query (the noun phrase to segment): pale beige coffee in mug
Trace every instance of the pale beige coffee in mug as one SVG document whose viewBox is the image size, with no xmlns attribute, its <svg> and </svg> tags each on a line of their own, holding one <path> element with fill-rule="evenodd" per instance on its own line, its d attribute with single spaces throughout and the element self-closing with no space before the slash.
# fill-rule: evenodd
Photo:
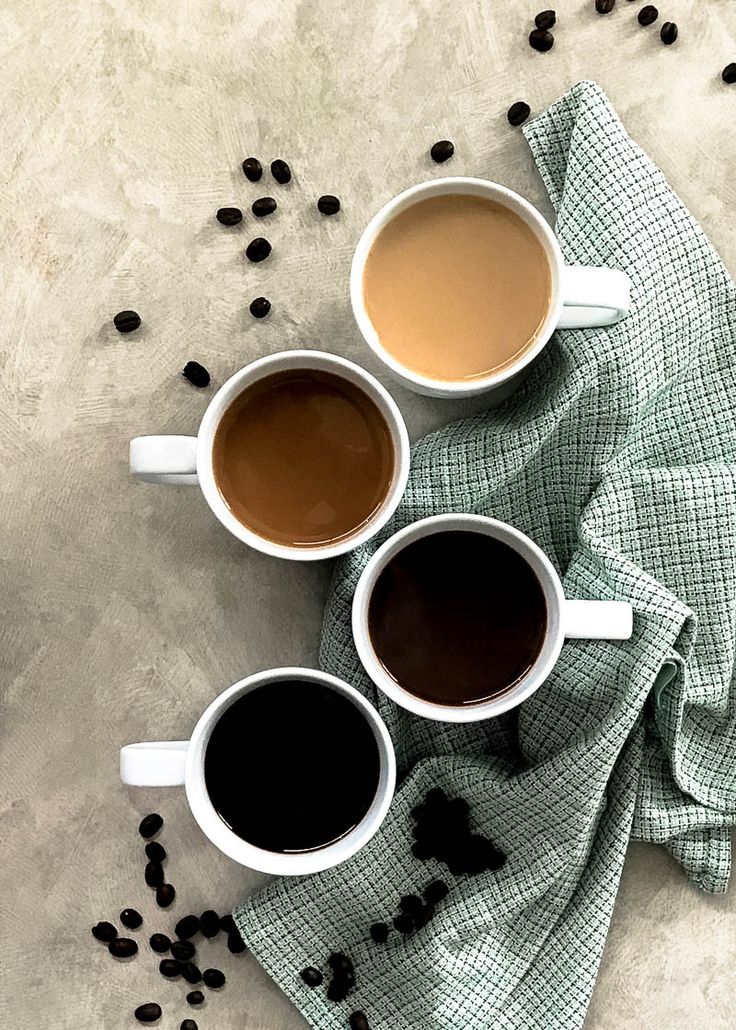
<svg viewBox="0 0 736 1030">
<path fill-rule="evenodd" d="M 363 301 L 369 318 L 385 351 L 409 370 L 434 380 L 467 381 L 482 378 L 510 367 L 535 344 L 552 304 L 552 275 L 549 259 L 536 231 L 513 210 L 487 197 L 465 193 L 451 193 L 422 199 L 396 214 L 380 231 L 369 249 L 363 273 Z"/>
</svg>

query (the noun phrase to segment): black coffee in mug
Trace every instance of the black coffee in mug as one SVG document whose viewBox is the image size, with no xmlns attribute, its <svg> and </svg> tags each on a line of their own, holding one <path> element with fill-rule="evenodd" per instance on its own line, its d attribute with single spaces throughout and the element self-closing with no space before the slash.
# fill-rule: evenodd
<svg viewBox="0 0 736 1030">
<path fill-rule="evenodd" d="M 389 561 L 375 583 L 368 606 L 368 628 L 372 647 L 381 664 L 398 685 L 422 700 L 441 705 L 460 706 L 482 703 L 512 688 L 534 666 L 546 636 L 547 612 L 543 589 L 533 569 L 517 551 L 499 540 L 479 532 L 449 530 L 428 535 L 408 544 Z"/>
<path fill-rule="evenodd" d="M 204 761 L 205 784 L 211 803 L 227 826 L 246 842 L 267 851 L 283 853 L 307 852 L 325 847 L 344 837 L 362 821 L 376 796 L 380 774 L 379 748 L 371 725 L 351 699 L 320 683 L 296 679 L 266 683 L 244 694 L 222 713 L 207 744 Z"/>
</svg>

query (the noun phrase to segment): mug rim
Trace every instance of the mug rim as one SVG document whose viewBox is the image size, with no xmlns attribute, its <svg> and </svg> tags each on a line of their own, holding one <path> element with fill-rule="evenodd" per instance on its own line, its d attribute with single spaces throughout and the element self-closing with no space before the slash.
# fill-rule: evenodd
<svg viewBox="0 0 736 1030">
<path fill-rule="evenodd" d="M 361 573 L 353 598 L 351 617 L 353 639 L 362 665 L 374 684 L 389 698 L 412 713 L 438 722 L 461 723 L 476 722 L 495 717 L 517 706 L 533 694 L 549 675 L 559 656 L 564 640 L 563 612 L 564 594 L 560 579 L 550 560 L 543 550 L 525 534 L 509 524 L 488 516 L 460 513 L 446 513 L 417 520 L 392 535 L 373 555 Z M 512 546 L 529 564 L 540 582 L 547 607 L 547 618 L 544 640 L 540 652 L 530 670 L 514 685 L 487 701 L 460 706 L 444 705 L 422 699 L 399 684 L 385 669 L 373 648 L 368 627 L 368 610 L 373 589 L 380 574 L 392 558 L 410 543 L 427 536 L 452 529 L 483 533 Z"/>
<path fill-rule="evenodd" d="M 401 381 L 431 395 L 451 397 L 477 394 L 501 385 L 516 377 L 536 358 L 549 341 L 561 317 L 563 304 L 562 283 L 564 261 L 558 241 L 552 229 L 540 212 L 519 193 L 491 180 L 468 176 L 446 176 L 421 182 L 404 190 L 383 204 L 370 220 L 361 234 L 353 255 L 349 279 L 350 297 L 354 318 L 364 340 L 379 359 Z M 400 211 L 433 194 L 448 195 L 464 193 L 475 195 L 490 195 L 521 216 L 533 230 L 542 244 L 549 259 L 552 291 L 548 312 L 532 346 L 522 352 L 514 362 L 497 372 L 466 380 L 438 379 L 423 375 L 395 359 L 383 346 L 367 312 L 363 297 L 363 277 L 368 254 L 378 234 Z"/>
<path fill-rule="evenodd" d="M 201 420 L 197 434 L 196 463 L 199 486 L 210 508 L 223 526 L 244 543 L 261 552 L 276 557 L 300 561 L 312 561 L 332 558 L 353 550 L 374 536 L 390 519 L 401 501 L 408 479 L 410 460 L 410 442 L 405 422 L 398 406 L 386 388 L 369 372 L 356 363 L 329 352 L 310 349 L 298 349 L 279 352 L 256 359 L 237 371 L 225 381 L 212 398 Z M 365 523 L 351 534 L 332 543 L 315 545 L 289 545 L 272 541 L 250 529 L 233 514 L 222 496 L 215 480 L 212 458 L 215 435 L 222 417 L 233 400 L 248 386 L 277 371 L 297 368 L 326 370 L 360 388 L 376 405 L 390 432 L 395 455 L 395 465 L 393 478 L 382 504 Z"/>
<path fill-rule="evenodd" d="M 300 667 L 280 667 L 253 674 L 238 681 L 213 699 L 198 719 L 190 738 L 186 759 L 184 784 L 188 804 L 196 821 L 207 838 L 228 857 L 251 869 L 277 875 L 306 875 L 322 871 L 342 863 L 360 850 L 378 831 L 390 807 L 396 784 L 396 760 L 392 741 L 385 723 L 373 705 L 353 686 L 333 675 L 317 670 Z M 210 801 L 204 778 L 204 757 L 211 734 L 221 715 L 235 700 L 249 691 L 285 679 L 299 679 L 322 684 L 349 698 L 360 710 L 373 730 L 379 753 L 379 779 L 374 798 L 360 823 L 337 841 L 311 851 L 294 854 L 267 851 L 252 844 L 240 837 L 225 824 Z"/>
</svg>

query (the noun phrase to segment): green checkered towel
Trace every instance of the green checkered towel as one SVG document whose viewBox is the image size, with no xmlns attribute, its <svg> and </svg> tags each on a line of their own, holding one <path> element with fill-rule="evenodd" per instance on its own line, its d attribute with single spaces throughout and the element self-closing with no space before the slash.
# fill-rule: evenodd
<svg viewBox="0 0 736 1030">
<path fill-rule="evenodd" d="M 521 390 L 507 404 L 432 434 L 417 445 L 406 497 L 391 525 L 374 541 L 339 564 L 324 620 L 323 667 L 359 686 L 376 705 L 391 730 L 403 780 L 381 832 L 349 863 L 316 877 L 274 882 L 236 911 L 237 923 L 254 954 L 315 1028 L 345 1030 L 350 1011 L 363 1010 L 375 1030 L 549 1030 L 581 1027 L 593 987 L 630 837 L 663 844 L 698 887 L 713 893 L 725 891 L 730 870 L 729 826 L 736 822 L 736 691 L 733 685 L 736 638 L 736 288 L 699 228 L 656 168 L 627 135 L 603 93 L 592 83 L 580 83 L 524 130 L 557 214 L 556 228 L 566 261 L 623 267 L 633 280 L 633 314 L 615 327 L 557 332 Z M 351 639 L 350 606 L 358 576 L 377 545 L 398 527 L 435 512 L 479 512 L 507 521 L 533 537 L 560 570 L 567 596 L 630 600 L 635 608 L 634 637 L 627 643 L 568 641 L 550 678 L 519 710 L 499 719 L 463 727 L 416 719 L 378 693 L 361 670 Z M 440 863 L 413 859 L 410 808 L 434 785 L 469 799 L 474 825 L 504 849 L 509 858 L 501 872 L 454 879 Z M 370 923 L 393 916 L 398 897 L 421 889 L 434 876 L 448 879 L 450 893 L 427 928 L 378 946 L 368 936 Z M 345 950 L 355 962 L 357 985 L 345 1003 L 333 1004 L 298 978 L 303 965 L 321 965 L 333 949 Z"/>
</svg>

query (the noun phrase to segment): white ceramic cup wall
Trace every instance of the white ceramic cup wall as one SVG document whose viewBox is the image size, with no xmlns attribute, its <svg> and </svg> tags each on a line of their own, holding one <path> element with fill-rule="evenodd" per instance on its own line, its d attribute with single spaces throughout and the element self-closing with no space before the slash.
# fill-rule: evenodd
<svg viewBox="0 0 736 1030">
<path fill-rule="evenodd" d="M 305 561 L 331 558 L 352 550 L 373 536 L 390 518 L 399 504 L 407 482 L 410 458 L 410 445 L 405 423 L 396 403 L 375 377 L 351 361 L 325 352 L 306 350 L 295 350 L 264 357 L 251 363 L 233 375 L 215 394 L 205 412 L 196 437 L 180 436 L 146 436 L 133 439 L 130 444 L 130 472 L 139 479 L 157 484 L 198 485 L 216 517 L 236 537 L 253 548 L 275 557 Z M 238 520 L 226 504 L 216 484 L 212 459 L 214 437 L 221 418 L 234 399 L 247 388 L 267 376 L 289 370 L 316 370 L 334 374 L 361 388 L 374 402 L 384 418 L 390 432 L 395 455 L 394 475 L 383 503 L 369 520 L 348 537 L 322 545 L 290 546 L 272 541 L 254 532 Z"/>
<path fill-rule="evenodd" d="M 561 582 L 550 560 L 530 538 L 508 524 L 484 516 L 461 514 L 445 514 L 422 519 L 397 532 L 377 550 L 363 571 L 355 592 L 352 608 L 352 627 L 355 644 L 362 664 L 377 687 L 398 704 L 417 715 L 438 721 L 459 723 L 479 721 L 500 715 L 526 700 L 547 678 L 559 657 L 564 641 L 571 638 L 625 640 L 631 636 L 633 628 L 633 611 L 629 603 L 613 601 L 569 600 L 565 598 Z M 368 627 L 368 611 L 372 591 L 383 569 L 404 547 L 427 536 L 445 531 L 464 531 L 484 534 L 507 544 L 525 559 L 536 575 L 543 590 L 547 611 L 546 633 L 540 652 L 533 666 L 516 685 L 494 698 L 474 705 L 446 706 L 424 700 L 404 689 L 388 674 L 373 648 Z M 407 639 L 406 648 L 422 647 L 422 640 Z"/>
<path fill-rule="evenodd" d="M 126 785 L 151 787 L 183 785 L 193 816 L 209 840 L 230 858 L 252 869 L 278 875 L 300 875 L 318 872 L 342 863 L 365 845 L 378 830 L 390 806 L 396 783 L 396 765 L 393 747 L 387 728 L 375 709 L 356 689 L 334 676 L 315 670 L 288 667 L 258 673 L 236 683 L 213 700 L 200 717 L 188 741 L 166 741 L 131 743 L 120 750 L 120 777 Z M 350 699 L 362 713 L 373 731 L 378 748 L 380 765 L 379 782 L 374 800 L 361 822 L 341 839 L 322 848 L 304 853 L 290 854 L 271 852 L 250 844 L 232 831 L 220 817 L 210 801 L 205 785 L 204 760 L 209 739 L 218 720 L 230 705 L 253 689 L 279 681 L 299 679 L 321 684 Z M 247 790 L 258 789 L 257 784 L 249 784 L 243 794 L 243 805 L 248 803 Z M 330 804 L 329 790 L 325 790 L 318 803 Z M 294 791 L 301 790 L 300 784 L 295 782 Z"/>
<path fill-rule="evenodd" d="M 624 271 L 608 268 L 565 265 L 558 241 L 544 217 L 527 201 L 512 190 L 487 180 L 467 177 L 446 177 L 428 181 L 407 189 L 384 205 L 367 225 L 359 241 L 353 258 L 350 276 L 350 297 L 355 318 L 366 343 L 397 379 L 415 392 L 445 398 L 468 396 L 489 392 L 509 393 L 509 386 L 540 353 L 556 328 L 579 328 L 611 325 L 629 312 L 630 300 L 630 280 Z M 487 376 L 458 381 L 445 381 L 424 376 L 399 362 L 383 347 L 366 311 L 363 293 L 363 276 L 367 256 L 378 234 L 399 213 L 417 202 L 433 197 L 454 194 L 482 196 L 501 204 L 517 214 L 534 232 L 548 258 L 551 275 L 551 299 L 549 310 L 533 344 L 513 364 Z"/>
</svg>

